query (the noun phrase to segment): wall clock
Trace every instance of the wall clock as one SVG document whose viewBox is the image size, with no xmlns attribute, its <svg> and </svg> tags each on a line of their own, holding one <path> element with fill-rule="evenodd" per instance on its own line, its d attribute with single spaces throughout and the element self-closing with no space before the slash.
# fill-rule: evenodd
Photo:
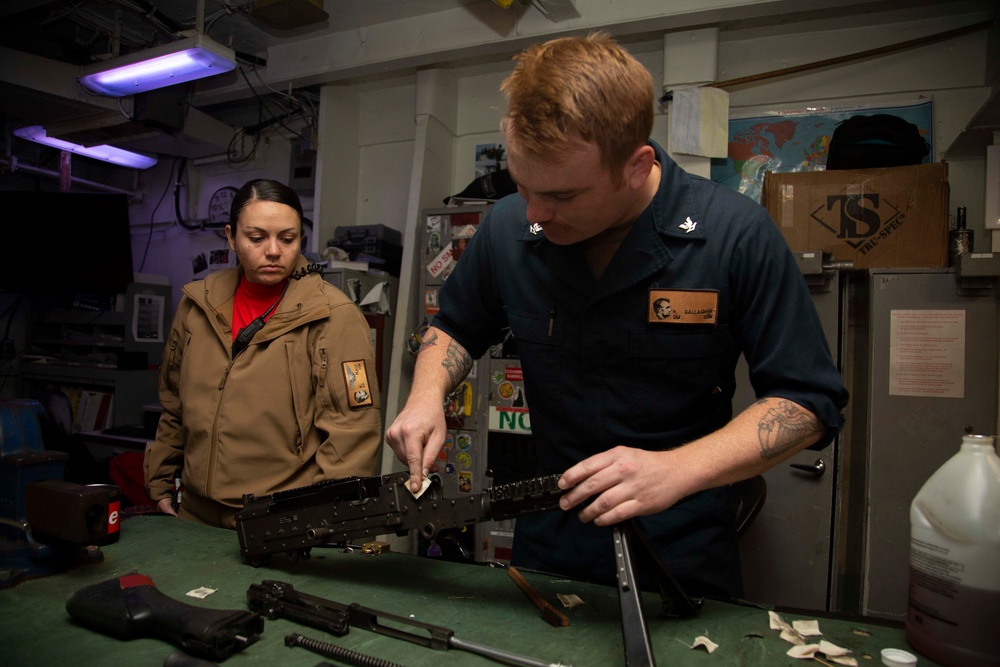
<svg viewBox="0 0 1000 667">
<path fill-rule="evenodd" d="M 238 189 L 230 186 L 226 186 L 215 191 L 210 198 L 208 215 L 210 223 L 219 223 L 230 224 L 230 216 L 231 206 Z"/>
</svg>

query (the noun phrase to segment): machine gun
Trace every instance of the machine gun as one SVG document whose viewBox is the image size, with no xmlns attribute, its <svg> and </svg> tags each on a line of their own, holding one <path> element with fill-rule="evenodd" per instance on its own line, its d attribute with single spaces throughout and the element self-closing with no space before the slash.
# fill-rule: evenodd
<svg viewBox="0 0 1000 667">
<path fill-rule="evenodd" d="M 235 516 L 242 556 L 253 566 L 265 565 L 273 553 L 288 553 L 292 559 L 308 558 L 312 547 L 347 543 L 353 540 L 388 533 L 402 534 L 414 529 L 430 541 L 442 530 L 470 525 L 487 520 L 501 520 L 557 507 L 562 492 L 557 485 L 559 474 L 493 486 L 481 493 L 454 498 L 443 498 L 440 479 L 433 477 L 428 488 L 416 498 L 410 491 L 406 472 L 389 475 L 328 480 L 309 486 L 260 497 L 248 493 L 243 499 L 244 507 Z"/>
<path fill-rule="evenodd" d="M 402 533 L 416 528 L 425 539 L 433 539 L 442 530 L 489 520 L 500 520 L 555 508 L 563 492 L 557 485 L 559 474 L 494 486 L 481 493 L 454 499 L 443 498 L 439 479 L 435 478 L 418 498 L 409 490 L 406 472 L 378 477 L 353 477 L 328 481 L 259 498 L 251 494 L 244 496 L 244 508 L 235 515 L 242 556 L 253 566 L 265 564 L 273 553 L 286 552 L 294 559 L 308 557 L 312 546 L 333 545 L 389 532 Z M 666 567 L 633 519 L 612 527 L 626 660 L 628 667 L 654 667 L 655 661 L 644 615 L 636 572 L 638 563 L 652 576 L 661 597 L 663 611 L 670 617 L 684 617 L 696 614 L 703 601 L 690 598 Z M 294 605 L 281 607 L 291 617 L 307 605 L 319 610 L 315 600 L 296 600 Z M 344 619 L 328 615 L 315 622 L 328 626 L 345 623 Z"/>
</svg>

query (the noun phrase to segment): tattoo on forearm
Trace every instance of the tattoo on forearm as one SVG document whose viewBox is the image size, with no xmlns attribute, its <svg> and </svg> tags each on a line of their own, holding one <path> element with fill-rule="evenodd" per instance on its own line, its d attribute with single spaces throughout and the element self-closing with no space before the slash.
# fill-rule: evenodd
<svg viewBox="0 0 1000 667">
<path fill-rule="evenodd" d="M 451 381 L 452 388 L 457 387 L 462 380 L 466 377 L 471 369 L 472 363 L 472 359 L 464 349 L 458 344 L 452 341 L 447 348 L 447 357 L 442 361 L 442 365 L 449 374 Z"/>
<path fill-rule="evenodd" d="M 450 389 L 454 389 L 468 374 L 472 366 L 472 360 L 463 347 L 454 341 L 450 341 L 446 350 L 446 357 L 442 362 L 442 366 L 448 372 L 451 383 Z M 439 337 L 436 331 L 432 330 L 427 333 L 421 344 L 420 350 L 438 346 Z"/>
<path fill-rule="evenodd" d="M 758 424 L 758 433 L 761 450 L 761 458 L 767 460 L 777 457 L 807 441 L 811 443 L 820 435 L 822 429 L 816 418 L 795 403 L 787 400 L 763 399 L 757 404 L 770 402 L 774 403 Z"/>
</svg>

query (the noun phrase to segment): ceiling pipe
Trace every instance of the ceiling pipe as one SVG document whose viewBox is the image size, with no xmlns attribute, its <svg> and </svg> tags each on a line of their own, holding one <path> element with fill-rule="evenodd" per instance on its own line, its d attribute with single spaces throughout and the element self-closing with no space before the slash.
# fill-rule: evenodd
<svg viewBox="0 0 1000 667">
<path fill-rule="evenodd" d="M 205 0 L 197 0 L 196 11 L 196 31 L 200 34 L 204 33 L 204 28 L 205 4 Z"/>
<path fill-rule="evenodd" d="M 0 166 L 9 168 L 12 172 L 23 171 L 32 174 L 49 178 L 58 182 L 62 175 L 59 171 L 50 170 L 22 163 L 15 157 L 8 158 L 0 158 Z M 89 188 L 115 194 L 124 194 L 134 201 L 139 201 L 143 198 L 140 193 L 115 187 L 81 178 L 71 176 L 69 182 Z"/>
</svg>

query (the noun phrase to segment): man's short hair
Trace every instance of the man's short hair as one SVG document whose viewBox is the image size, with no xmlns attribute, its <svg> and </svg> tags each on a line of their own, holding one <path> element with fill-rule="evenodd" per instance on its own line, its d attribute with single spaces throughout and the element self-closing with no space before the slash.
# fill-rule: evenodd
<svg viewBox="0 0 1000 667">
<path fill-rule="evenodd" d="M 565 37 L 530 46 L 514 59 L 518 62 L 513 71 L 500 86 L 508 101 L 508 110 L 500 125 L 509 143 L 515 142 L 519 150 L 544 161 L 557 158 L 577 141 L 597 143 L 602 165 L 621 186 L 625 165 L 636 149 L 648 142 L 653 127 L 653 90 L 651 74 L 630 53 L 604 33 L 597 32 L 581 37 Z"/>
</svg>

